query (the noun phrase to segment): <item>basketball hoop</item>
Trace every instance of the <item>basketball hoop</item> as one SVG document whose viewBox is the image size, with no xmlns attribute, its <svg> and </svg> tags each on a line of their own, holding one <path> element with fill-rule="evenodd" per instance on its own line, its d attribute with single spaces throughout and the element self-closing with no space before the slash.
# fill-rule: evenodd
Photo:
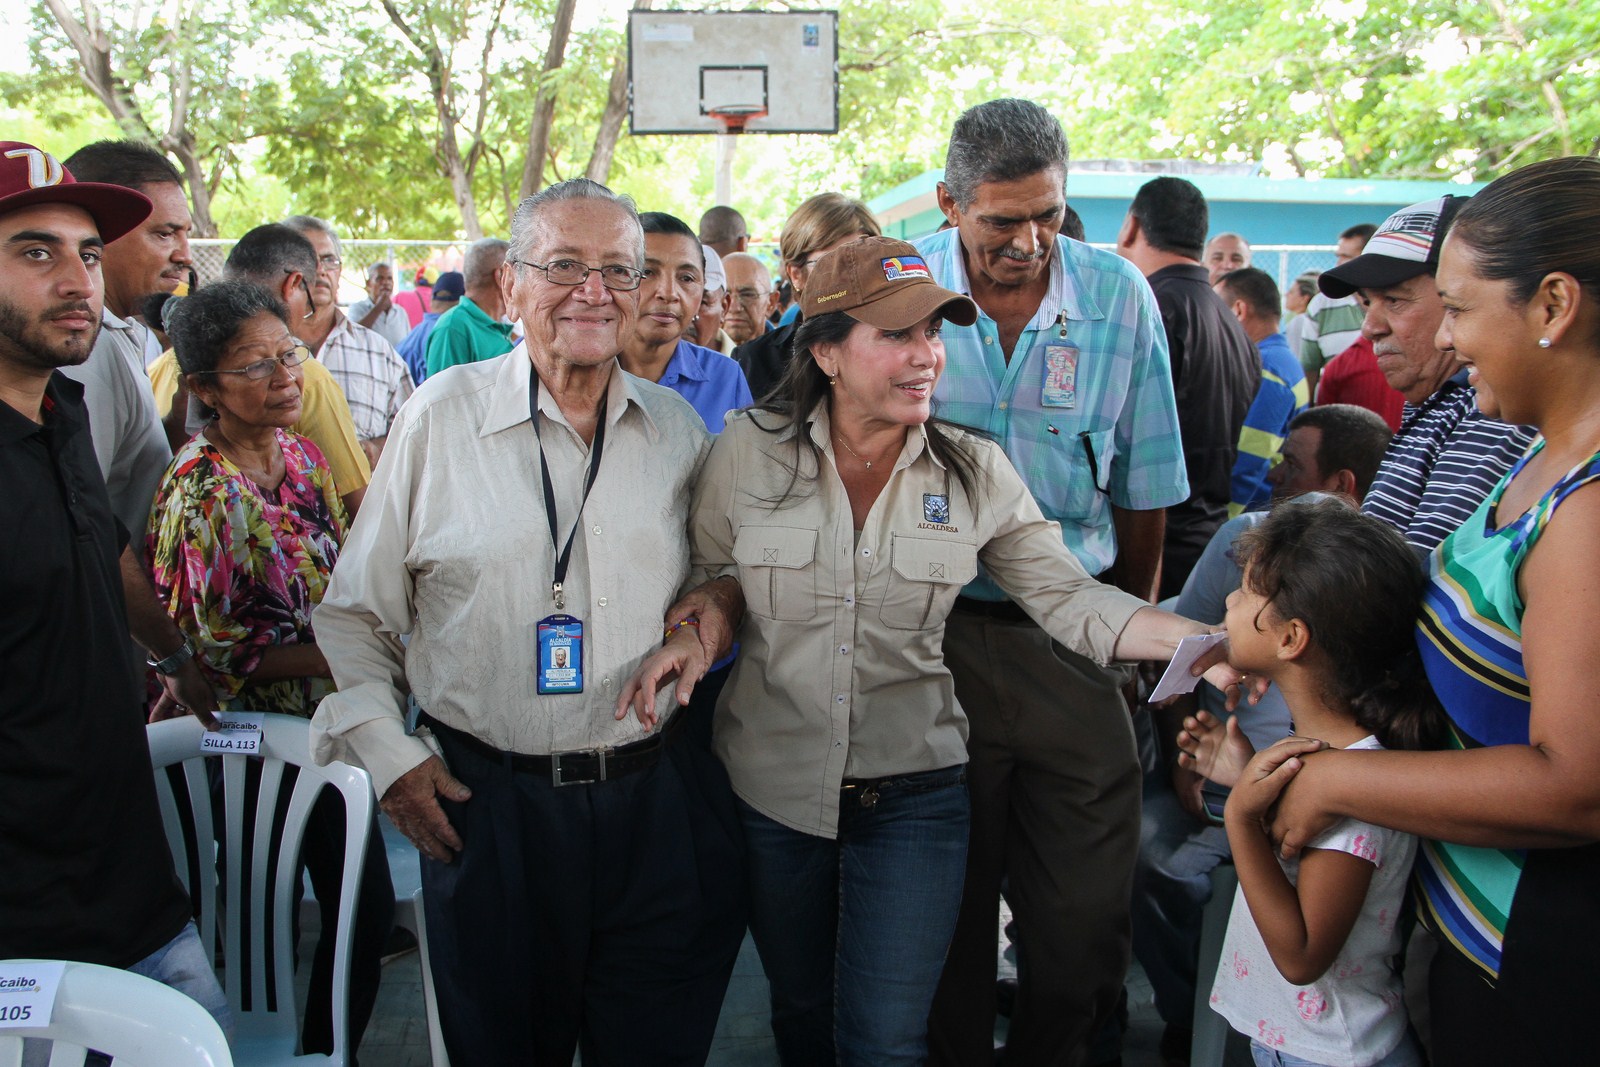
<svg viewBox="0 0 1600 1067">
<path fill-rule="evenodd" d="M 749 122 L 767 116 L 768 110 L 767 106 L 748 104 L 730 104 L 707 108 L 705 112 L 721 125 L 725 134 L 732 135 L 742 134 Z"/>
</svg>

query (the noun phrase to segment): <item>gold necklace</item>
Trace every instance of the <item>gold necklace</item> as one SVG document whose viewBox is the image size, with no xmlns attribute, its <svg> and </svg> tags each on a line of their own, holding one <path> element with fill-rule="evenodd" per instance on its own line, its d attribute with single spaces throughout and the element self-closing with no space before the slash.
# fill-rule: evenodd
<svg viewBox="0 0 1600 1067">
<path fill-rule="evenodd" d="M 853 456 L 864 464 L 865 469 L 871 470 L 875 461 L 866 459 L 854 450 L 849 444 L 842 434 L 836 431 L 834 435 L 836 440 Z"/>
</svg>

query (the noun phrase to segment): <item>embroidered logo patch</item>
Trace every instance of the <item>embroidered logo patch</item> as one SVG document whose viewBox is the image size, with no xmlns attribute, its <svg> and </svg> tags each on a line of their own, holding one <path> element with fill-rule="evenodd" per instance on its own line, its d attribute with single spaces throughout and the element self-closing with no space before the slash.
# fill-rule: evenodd
<svg viewBox="0 0 1600 1067">
<path fill-rule="evenodd" d="M 65 175 L 62 165 L 50 154 L 35 148 L 20 148 L 5 152 L 5 157 L 26 159 L 29 170 L 29 183 L 32 188 L 50 187 L 61 183 Z"/>
<path fill-rule="evenodd" d="M 887 281 L 917 277 L 931 279 L 931 274 L 923 259 L 917 256 L 888 257 L 881 261 Z"/>
<path fill-rule="evenodd" d="M 923 494 L 925 522 L 944 524 L 949 522 L 950 510 L 947 496 L 942 494 Z"/>
</svg>

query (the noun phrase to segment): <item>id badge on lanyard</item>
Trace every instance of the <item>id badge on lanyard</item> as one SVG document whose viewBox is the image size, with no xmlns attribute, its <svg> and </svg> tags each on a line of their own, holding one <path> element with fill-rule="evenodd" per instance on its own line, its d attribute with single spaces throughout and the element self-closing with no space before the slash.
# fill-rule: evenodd
<svg viewBox="0 0 1600 1067">
<path fill-rule="evenodd" d="M 565 612 L 564 583 L 584 505 L 596 478 L 603 454 L 606 418 L 606 398 L 600 400 L 596 430 L 577 515 L 564 545 L 559 541 L 554 491 L 538 427 L 537 399 L 539 384 L 536 372 L 530 370 L 530 416 L 539 445 L 540 468 L 545 507 L 555 554 L 552 595 L 556 612 L 538 621 L 536 631 L 536 659 L 537 693 L 542 694 L 574 694 L 583 692 L 583 622 L 580 618 Z"/>
<path fill-rule="evenodd" d="M 563 613 L 558 613 L 540 620 L 537 626 L 537 655 L 538 659 L 537 692 L 541 694 L 562 693 L 581 693 L 583 689 L 583 623 L 579 618 Z"/>
</svg>

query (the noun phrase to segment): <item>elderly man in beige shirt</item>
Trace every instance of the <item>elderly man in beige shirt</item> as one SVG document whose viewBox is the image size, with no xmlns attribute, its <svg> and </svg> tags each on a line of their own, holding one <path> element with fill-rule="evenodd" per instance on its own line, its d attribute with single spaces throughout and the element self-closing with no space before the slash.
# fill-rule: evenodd
<svg viewBox="0 0 1600 1067">
<path fill-rule="evenodd" d="M 632 202 L 581 178 L 523 200 L 513 219 L 503 296 L 527 329 L 526 343 L 504 356 L 431 376 L 401 412 L 314 624 L 340 690 L 323 701 L 312 726 L 315 756 L 356 762 L 370 770 L 385 810 L 422 851 L 429 942 L 446 1044 L 455 1063 L 569 1063 L 580 1044 L 585 1064 L 703 1063 L 744 927 L 737 825 L 725 775 L 705 747 L 690 743 L 669 695 L 658 701 L 659 731 L 613 716 L 626 677 L 661 643 L 663 618 L 688 575 L 687 507 L 709 439 L 695 411 L 675 393 L 624 373 L 615 360 L 637 317 L 644 237 Z M 703 605 L 702 631 L 726 631 L 730 603 Z M 405 728 L 407 690 L 423 710 L 416 730 Z"/>
</svg>

